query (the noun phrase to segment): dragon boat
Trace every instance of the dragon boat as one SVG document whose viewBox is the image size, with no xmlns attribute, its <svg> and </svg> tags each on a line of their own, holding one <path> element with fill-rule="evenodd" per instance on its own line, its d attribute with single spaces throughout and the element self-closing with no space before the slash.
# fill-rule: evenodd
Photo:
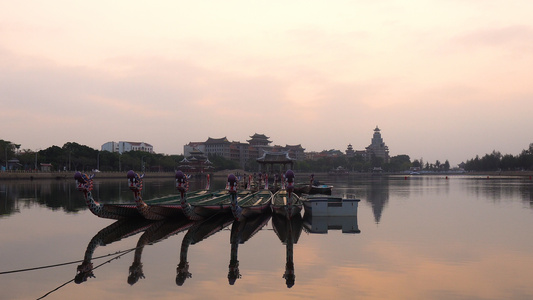
<svg viewBox="0 0 533 300">
<path fill-rule="evenodd" d="M 260 214 L 271 211 L 271 205 L 273 193 L 268 189 L 268 181 L 266 181 L 264 189 L 258 191 L 244 196 L 237 201 L 237 193 L 232 193 L 232 204 L 231 209 L 234 216 L 237 221 L 241 220 L 244 218 L 249 218 L 255 215 Z"/>
<path fill-rule="evenodd" d="M 115 219 L 115 220 L 137 218 L 142 218 L 142 216 L 139 212 L 135 203 L 129 204 L 102 204 L 94 200 L 91 192 L 93 188 L 93 179 L 94 175 L 89 176 L 86 174 L 80 172 L 76 172 L 74 176 L 76 183 L 77 189 L 83 193 L 85 198 L 86 203 L 90 211 L 95 215 L 102 218 Z"/>
<path fill-rule="evenodd" d="M 241 197 L 251 193 L 251 191 L 244 191 L 241 193 L 237 193 L 237 181 L 235 176 L 229 176 L 226 189 L 216 192 L 212 192 L 198 193 L 188 197 L 188 178 L 180 171 L 176 171 L 176 186 L 179 192 L 179 203 L 168 201 L 169 202 L 146 203 L 143 201 L 141 193 L 142 187 L 142 177 L 131 170 L 128 174 L 129 187 L 133 192 L 138 211 L 144 217 L 151 220 L 161 220 L 167 218 L 186 217 L 191 220 L 200 220 L 211 216 L 219 212 L 229 212 L 231 208 L 231 204 L 232 196 Z"/>
<path fill-rule="evenodd" d="M 146 201 L 121 204 L 114 204 L 100 203 L 94 199 L 91 192 L 93 188 L 93 181 L 94 175 L 88 175 L 77 171 L 74 176 L 77 188 L 81 192 L 83 192 L 86 203 L 90 211 L 97 216 L 103 218 L 116 219 L 114 220 L 137 218 L 146 218 L 139 206 L 158 204 L 167 204 L 179 202 L 181 198 L 180 195 L 172 195 L 151 199 Z M 133 172 L 135 175 L 135 179 L 129 181 L 129 185 L 130 189 L 134 189 L 138 191 L 138 196 L 141 197 L 142 183 L 142 178 L 145 176 L 136 174 L 132 171 L 128 171 L 128 179 Z M 190 193 L 190 199 L 198 198 L 199 200 L 212 197 L 213 193 L 209 191 L 210 184 L 209 175 L 208 178 L 205 190 L 200 190 Z M 178 181 L 176 178 L 176 185 L 179 190 Z M 155 219 L 147 218 L 152 220 L 159 220 L 163 218 Z"/>
<path fill-rule="evenodd" d="M 303 206 L 302 202 L 299 197 L 294 191 L 294 186 L 295 178 L 293 170 L 288 170 L 285 174 L 285 180 L 284 187 L 275 193 L 272 197 L 271 206 L 274 213 L 290 218 L 300 214 Z"/>
</svg>

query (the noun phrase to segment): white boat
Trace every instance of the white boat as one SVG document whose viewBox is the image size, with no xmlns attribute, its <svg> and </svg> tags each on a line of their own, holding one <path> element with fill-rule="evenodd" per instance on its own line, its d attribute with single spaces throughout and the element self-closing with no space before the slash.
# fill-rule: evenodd
<svg viewBox="0 0 533 300">
<path fill-rule="evenodd" d="M 300 198 L 304 206 L 305 212 L 314 216 L 356 216 L 358 207 L 359 199 L 347 198 L 336 196 L 316 194 L 317 195 L 307 195 Z"/>
</svg>

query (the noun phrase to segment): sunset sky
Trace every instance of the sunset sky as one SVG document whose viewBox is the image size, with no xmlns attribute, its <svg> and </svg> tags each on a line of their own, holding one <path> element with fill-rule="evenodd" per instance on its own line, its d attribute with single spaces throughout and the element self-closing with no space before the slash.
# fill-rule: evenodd
<svg viewBox="0 0 533 300">
<path fill-rule="evenodd" d="M 375 126 L 379 127 L 392 156 L 402 154 L 431 163 L 448 159 L 453 166 L 470 158 L 497 150 L 505 154 L 517 155 L 533 141 L 533 2 L 488 0 L 357 1 L 5 1 L 0 0 L 0 138 L 19 144 L 24 149 L 36 150 L 73 141 L 97 149 L 109 141 L 142 141 L 152 144 L 157 153 L 182 154 L 184 145 L 191 141 L 205 141 L 209 137 L 245 142 L 253 133 L 264 133 L 277 145 L 300 144 L 308 151 L 332 149 L 346 150 L 348 143 L 359 151 L 369 145 Z"/>
</svg>

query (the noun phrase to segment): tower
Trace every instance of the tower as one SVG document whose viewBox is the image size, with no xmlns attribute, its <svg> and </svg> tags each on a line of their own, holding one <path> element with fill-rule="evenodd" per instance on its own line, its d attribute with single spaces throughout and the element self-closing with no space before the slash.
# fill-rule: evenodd
<svg viewBox="0 0 533 300">
<path fill-rule="evenodd" d="M 366 146 L 367 157 L 370 158 L 373 156 L 377 157 L 382 158 L 384 163 L 390 162 L 389 161 L 389 150 L 388 148 L 383 141 L 380 130 L 378 126 L 375 127 L 373 136 L 371 140 L 371 144 L 367 147 Z"/>
</svg>

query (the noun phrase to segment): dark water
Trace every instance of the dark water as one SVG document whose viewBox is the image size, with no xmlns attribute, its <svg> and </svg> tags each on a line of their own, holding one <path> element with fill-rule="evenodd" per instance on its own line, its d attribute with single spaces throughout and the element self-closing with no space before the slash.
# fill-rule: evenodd
<svg viewBox="0 0 533 300">
<path fill-rule="evenodd" d="M 352 194 L 361 199 L 357 219 L 297 220 L 291 224 L 266 216 L 240 225 L 223 218 L 214 218 L 208 222 L 191 224 L 187 222 L 131 223 L 98 218 L 86 209 L 83 198 L 71 181 L 0 181 L 0 274 L 0 299 L 35 299 L 47 295 L 44 299 L 229 299 L 408 299 L 533 299 L 533 234 L 533 182 L 527 178 L 507 178 L 423 176 L 405 178 L 401 177 L 361 177 L 319 178 L 334 185 L 334 194 Z M 100 202 L 132 202 L 132 196 L 124 180 L 96 180 L 93 194 Z M 173 180 L 145 180 L 143 199 L 174 193 Z M 78 265 L 84 266 L 93 265 L 93 277 L 75 277 Z M 213 188 L 223 187 L 224 181 L 214 181 Z M 327 221 L 332 226 L 329 230 L 317 221 Z M 192 188 L 200 188 L 205 183 L 195 182 Z M 320 228 L 321 233 L 310 232 Z"/>
</svg>

